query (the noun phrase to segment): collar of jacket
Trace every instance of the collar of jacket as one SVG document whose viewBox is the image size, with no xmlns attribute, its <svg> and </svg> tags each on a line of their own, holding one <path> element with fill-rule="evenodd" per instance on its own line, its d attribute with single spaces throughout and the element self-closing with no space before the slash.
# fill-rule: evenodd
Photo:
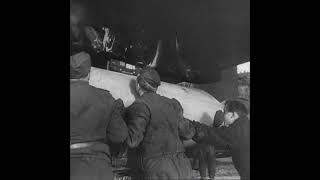
<svg viewBox="0 0 320 180">
<path fill-rule="evenodd" d="M 228 126 L 230 127 L 234 127 L 239 126 L 245 121 L 246 121 L 247 118 L 248 120 L 247 116 L 243 116 L 245 117 L 240 117 L 236 120 L 235 121 L 235 122 Z"/>
</svg>

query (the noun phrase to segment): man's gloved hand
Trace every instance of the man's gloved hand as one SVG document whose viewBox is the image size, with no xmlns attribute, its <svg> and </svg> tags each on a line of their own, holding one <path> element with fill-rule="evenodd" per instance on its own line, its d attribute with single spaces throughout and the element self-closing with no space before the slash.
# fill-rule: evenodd
<svg viewBox="0 0 320 180">
<path fill-rule="evenodd" d="M 213 126 L 216 127 L 221 127 L 219 126 L 223 125 L 224 119 L 224 113 L 220 110 L 218 111 L 217 111 L 214 117 Z"/>
<path fill-rule="evenodd" d="M 201 128 L 201 123 L 198 122 L 194 120 L 192 121 L 190 121 L 190 122 L 194 128 L 195 130 L 195 134 L 198 134 L 198 132 Z"/>
<path fill-rule="evenodd" d="M 115 143 L 117 144 L 112 144 L 112 148 L 111 161 L 113 167 L 118 168 L 122 167 L 127 165 L 127 153 L 128 149 L 126 145 L 127 144 L 121 143 L 123 144 Z"/>
<path fill-rule="evenodd" d="M 191 122 L 191 124 L 195 127 L 193 128 L 197 128 L 201 127 L 201 123 L 194 120 L 189 122 Z"/>
<path fill-rule="evenodd" d="M 123 145 L 122 143 L 118 154 L 118 158 L 123 158 L 127 157 L 128 149 L 128 147 L 126 143 L 123 143 Z"/>
<path fill-rule="evenodd" d="M 199 122 L 195 121 L 191 121 L 191 123 L 194 127 L 195 129 L 195 133 L 192 139 L 197 142 L 198 142 L 203 138 L 205 137 L 205 131 L 204 131 L 206 127 L 205 126 L 207 125 L 204 125 Z"/>
<path fill-rule="evenodd" d="M 122 100 L 123 99 L 118 98 L 120 99 L 115 100 L 115 105 L 116 109 L 118 109 L 122 117 L 126 116 L 125 115 L 125 109 L 124 104 Z"/>
</svg>

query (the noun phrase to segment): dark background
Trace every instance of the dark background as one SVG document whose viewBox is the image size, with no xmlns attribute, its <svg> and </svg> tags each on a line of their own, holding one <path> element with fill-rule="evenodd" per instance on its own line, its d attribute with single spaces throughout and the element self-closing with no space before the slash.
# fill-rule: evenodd
<svg viewBox="0 0 320 180">
<path fill-rule="evenodd" d="M 200 71 L 200 77 L 193 83 L 206 83 L 215 82 L 220 80 L 220 71 L 225 68 L 239 64 L 250 60 L 250 0 L 203 0 L 199 1 L 141 0 L 137 1 L 127 0 L 71 0 L 71 6 L 82 8 L 81 14 L 82 16 L 82 23 L 98 27 L 106 25 L 115 31 L 121 34 L 122 38 L 129 39 L 136 39 L 143 38 L 152 40 L 156 40 L 160 39 L 164 40 L 164 54 L 161 58 L 161 63 L 166 64 L 174 63 L 175 59 L 174 50 L 175 36 L 177 31 L 184 53 L 184 61 L 191 65 L 192 69 Z M 138 25 L 145 29 L 143 37 L 139 36 L 135 31 Z M 159 70 L 162 75 L 167 74 L 167 66 L 162 66 Z"/>
</svg>

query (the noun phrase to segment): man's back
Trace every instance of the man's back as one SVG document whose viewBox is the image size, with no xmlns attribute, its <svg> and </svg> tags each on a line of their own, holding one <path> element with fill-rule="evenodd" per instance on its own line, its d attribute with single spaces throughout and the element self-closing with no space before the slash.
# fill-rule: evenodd
<svg viewBox="0 0 320 180">
<path fill-rule="evenodd" d="M 121 143 L 128 137 L 128 130 L 126 125 L 121 116 L 121 106 L 117 106 L 117 104 L 110 94 L 106 91 L 100 90 L 89 85 L 89 76 L 91 64 L 91 59 L 89 53 L 81 52 L 70 57 L 70 180 L 90 180 L 94 179 L 98 180 L 113 179 L 112 169 L 110 166 L 110 159 L 109 142 Z"/>
<path fill-rule="evenodd" d="M 94 141 L 98 139 L 102 139 L 106 137 L 106 129 L 110 113 L 111 108 L 114 99 L 106 93 L 104 94 L 88 84 L 88 82 L 80 81 L 76 82 L 71 82 L 70 87 L 70 133 L 70 138 L 71 143 L 85 142 L 90 141 Z"/>
<path fill-rule="evenodd" d="M 95 141 L 100 141 L 104 142 L 108 141 L 115 142 L 123 142 L 127 135 L 128 134 L 126 125 L 121 116 L 119 111 L 116 106 L 114 98 L 107 91 L 103 91 L 94 87 L 89 85 L 88 82 L 80 81 L 70 83 L 70 144 L 77 143 Z"/>
<path fill-rule="evenodd" d="M 143 146 L 145 152 L 151 155 L 166 153 L 184 152 L 183 144 L 179 138 L 179 131 L 178 126 L 179 114 L 175 111 L 174 106 L 172 100 L 154 93 L 148 93 L 141 97 L 141 100 L 146 104 L 149 109 L 151 114 L 151 117 L 148 128 L 147 126 L 145 137 L 143 141 Z"/>
<path fill-rule="evenodd" d="M 250 123 L 248 117 L 244 117 L 237 120 L 239 121 L 235 123 L 230 132 L 231 132 L 233 137 L 231 142 L 232 150 L 232 159 L 236 168 L 240 174 L 242 180 L 249 180 L 250 178 Z"/>
<path fill-rule="evenodd" d="M 187 139 L 192 137 L 194 133 L 194 129 L 192 125 L 180 115 L 178 111 L 179 107 L 174 107 L 180 103 L 175 100 L 166 98 L 154 93 L 146 93 L 139 98 L 127 109 L 128 125 L 130 137 L 128 144 L 131 148 L 138 147 L 142 159 L 142 167 L 144 171 L 144 178 L 149 179 L 184 179 L 191 178 L 191 165 L 184 153 L 184 148 L 180 137 Z"/>
</svg>

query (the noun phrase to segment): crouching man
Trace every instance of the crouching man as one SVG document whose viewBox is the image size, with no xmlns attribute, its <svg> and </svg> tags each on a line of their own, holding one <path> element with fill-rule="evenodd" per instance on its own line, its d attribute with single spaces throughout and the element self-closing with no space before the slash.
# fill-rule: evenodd
<svg viewBox="0 0 320 180">
<path fill-rule="evenodd" d="M 238 172 L 240 176 L 241 180 L 250 180 L 250 127 L 249 120 L 247 116 L 248 112 L 244 104 L 238 101 L 233 101 L 229 100 L 225 102 L 224 112 L 220 111 L 216 113 L 215 119 L 222 119 L 224 123 L 224 127 L 216 128 L 218 127 L 210 127 L 201 123 L 193 121 L 193 124 L 196 130 L 196 134 L 193 138 L 194 141 L 204 143 L 215 145 L 220 145 L 226 142 L 230 148 L 233 162 L 235 167 Z"/>
<path fill-rule="evenodd" d="M 190 121 L 184 119 L 180 112 L 182 108 L 180 104 L 177 100 L 168 98 L 161 96 L 156 93 L 157 89 L 161 82 L 159 74 L 153 68 L 144 68 L 137 78 L 136 89 L 139 96 L 132 105 L 127 108 L 126 116 L 128 129 L 129 129 L 129 137 L 126 142 L 129 147 L 138 149 L 140 156 L 141 163 L 140 168 L 143 173 L 143 178 L 149 180 L 159 179 L 163 180 L 184 179 L 192 179 L 192 171 L 190 162 L 184 152 L 185 150 L 182 142 L 179 138 L 190 139 L 193 137 L 195 130 Z"/>
</svg>

